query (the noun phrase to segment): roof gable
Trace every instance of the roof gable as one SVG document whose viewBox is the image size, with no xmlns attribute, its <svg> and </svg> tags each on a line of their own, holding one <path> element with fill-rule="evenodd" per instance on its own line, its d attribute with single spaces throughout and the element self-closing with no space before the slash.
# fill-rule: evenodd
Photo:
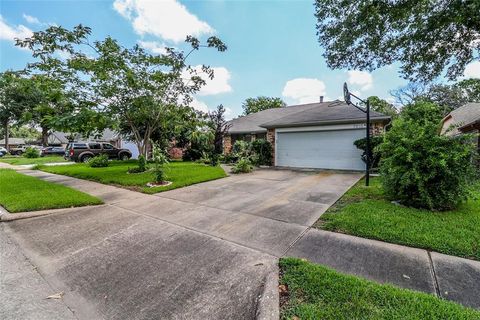
<svg viewBox="0 0 480 320">
<path fill-rule="evenodd" d="M 231 126 L 229 130 L 229 134 L 254 133 L 266 132 L 266 128 L 286 126 L 302 126 L 333 122 L 346 121 L 359 122 L 365 120 L 365 113 L 352 106 L 348 105 L 344 102 L 338 100 L 328 102 L 304 104 L 266 110 L 231 120 Z M 371 116 L 372 120 L 379 119 L 389 119 L 389 117 L 380 113 L 372 111 Z"/>
</svg>

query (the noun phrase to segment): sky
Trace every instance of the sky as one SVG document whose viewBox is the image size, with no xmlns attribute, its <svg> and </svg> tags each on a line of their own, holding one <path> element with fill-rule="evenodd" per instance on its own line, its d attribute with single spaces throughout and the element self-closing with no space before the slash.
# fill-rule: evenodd
<svg viewBox="0 0 480 320">
<path fill-rule="evenodd" d="M 162 54 L 166 46 L 187 50 L 184 40 L 187 35 L 193 35 L 204 41 L 210 36 L 216 35 L 228 46 L 228 50 L 222 53 L 209 49 L 203 49 L 190 56 L 188 62 L 193 66 L 208 65 L 214 69 L 215 77 L 195 96 L 192 106 L 203 111 L 212 110 L 221 103 L 227 108 L 227 118 L 232 118 L 242 114 L 242 102 L 249 97 L 265 96 L 280 97 L 289 105 L 316 102 L 323 96 L 325 101 L 341 99 L 343 82 L 349 83 L 350 90 L 361 97 L 376 95 L 393 102 L 390 91 L 406 85 L 407 81 L 400 77 L 398 63 L 370 72 L 355 70 L 330 70 L 322 56 L 323 50 L 317 41 L 313 1 L 257 1 L 249 0 L 226 1 L 130 0 L 64 0 L 60 1 L 40 0 L 0 0 L 0 71 L 23 69 L 28 62 L 33 60 L 29 51 L 15 46 L 13 38 L 26 38 L 34 31 L 44 30 L 52 24 L 70 28 L 81 23 L 92 28 L 91 41 L 101 40 L 108 36 L 115 38 L 123 45 L 129 47 L 138 44 L 151 53 Z M 474 62 L 466 67 L 465 77 L 480 77 L 480 62 Z"/>
</svg>

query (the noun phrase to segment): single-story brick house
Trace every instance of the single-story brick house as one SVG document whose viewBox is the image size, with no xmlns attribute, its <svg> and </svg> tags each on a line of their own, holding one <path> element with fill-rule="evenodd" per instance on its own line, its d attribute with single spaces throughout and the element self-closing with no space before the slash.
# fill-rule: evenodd
<svg viewBox="0 0 480 320">
<path fill-rule="evenodd" d="M 313 103 L 266 110 L 231 120 L 228 134 L 224 140 L 224 152 L 229 153 L 235 141 L 240 140 L 250 141 L 257 139 L 264 138 L 271 142 L 274 151 L 273 160 L 274 165 L 280 167 L 351 170 L 363 170 L 365 165 L 361 158 L 362 152 L 355 147 L 353 142 L 366 136 L 366 114 L 354 107 L 347 105 L 344 101 L 337 101 Z M 371 111 L 371 134 L 378 134 L 383 132 L 385 125 L 390 122 L 390 117 L 380 113 Z"/>
<path fill-rule="evenodd" d="M 479 134 L 478 138 L 478 146 L 480 151 L 480 103 L 467 103 L 467 104 L 454 110 L 447 115 L 442 121 L 442 133 L 448 135 L 456 135 L 464 133 L 468 133 Z"/>
</svg>

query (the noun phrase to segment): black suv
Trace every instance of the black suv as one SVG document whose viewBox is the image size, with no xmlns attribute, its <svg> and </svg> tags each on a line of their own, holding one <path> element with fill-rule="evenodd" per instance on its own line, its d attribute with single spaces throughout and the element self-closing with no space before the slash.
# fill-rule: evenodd
<svg viewBox="0 0 480 320">
<path fill-rule="evenodd" d="M 127 160 L 131 158 L 132 154 L 128 149 L 120 149 L 115 147 L 109 143 L 100 143 L 94 142 L 92 143 L 69 143 L 65 150 L 65 159 L 77 162 L 87 162 L 92 158 L 98 155 L 103 154 L 107 154 L 110 159 Z"/>
</svg>

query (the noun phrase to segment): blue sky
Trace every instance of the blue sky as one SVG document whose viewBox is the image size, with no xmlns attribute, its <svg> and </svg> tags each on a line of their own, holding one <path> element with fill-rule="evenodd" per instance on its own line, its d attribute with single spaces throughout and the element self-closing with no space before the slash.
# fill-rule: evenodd
<svg viewBox="0 0 480 320">
<path fill-rule="evenodd" d="M 0 70 L 23 68 L 31 58 L 29 52 L 15 47 L 11 38 L 26 36 L 32 31 L 44 29 L 51 23 L 70 28 L 80 23 L 93 28 L 92 40 L 99 40 L 109 35 L 117 39 L 125 46 L 132 46 L 137 43 L 153 52 L 161 52 L 166 45 L 184 49 L 183 40 L 188 33 L 204 39 L 211 35 L 219 36 L 228 46 L 226 53 L 219 53 L 212 50 L 203 50 L 194 55 L 189 62 L 193 65 L 207 64 L 216 69 L 216 77 L 195 97 L 194 106 L 201 110 L 211 109 L 221 103 L 228 108 L 230 118 L 242 113 L 241 104 L 247 98 L 261 95 L 281 97 L 289 104 L 294 104 L 318 101 L 320 94 L 333 101 L 341 96 L 343 82 L 348 82 L 352 91 L 364 97 L 375 95 L 391 100 L 389 91 L 408 83 L 399 76 L 397 65 L 388 66 L 370 73 L 353 70 L 330 70 L 326 65 L 316 35 L 313 1 L 159 1 L 149 0 L 55 1 L 39 0 L 35 1 L 1 0 L 0 5 Z M 474 76 L 480 76 L 480 65 L 473 65 L 468 72 Z"/>
</svg>

